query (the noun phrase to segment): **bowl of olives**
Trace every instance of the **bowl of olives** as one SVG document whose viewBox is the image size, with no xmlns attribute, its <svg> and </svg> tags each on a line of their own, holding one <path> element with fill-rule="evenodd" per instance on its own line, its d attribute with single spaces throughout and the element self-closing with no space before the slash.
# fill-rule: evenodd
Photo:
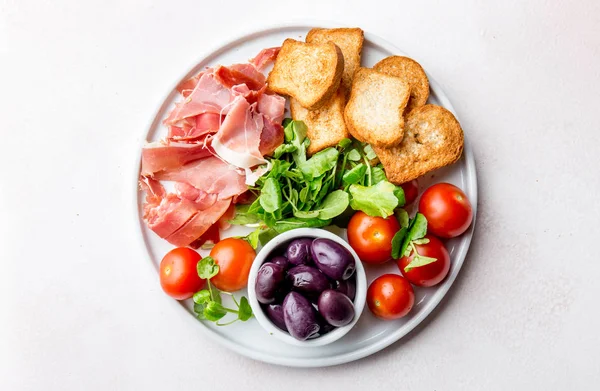
<svg viewBox="0 0 600 391">
<path fill-rule="evenodd" d="M 248 283 L 248 294 L 250 305 L 259 324 L 270 334 L 283 341 L 296 346 L 322 346 L 337 340 L 346 334 L 355 325 L 365 306 L 367 285 L 365 271 L 357 254 L 342 238 L 326 230 L 314 228 L 299 228 L 282 233 L 267 243 L 258 254 L 250 271 Z"/>
</svg>

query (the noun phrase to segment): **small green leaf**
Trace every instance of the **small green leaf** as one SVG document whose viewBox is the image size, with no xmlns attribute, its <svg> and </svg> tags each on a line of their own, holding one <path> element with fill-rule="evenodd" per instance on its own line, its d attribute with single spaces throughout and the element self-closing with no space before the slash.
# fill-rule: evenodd
<svg viewBox="0 0 600 391">
<path fill-rule="evenodd" d="M 205 289 L 204 289 L 197 292 L 193 295 L 193 299 L 194 303 L 199 304 L 203 304 L 207 303 L 211 300 L 211 296 L 209 290 Z"/>
<path fill-rule="evenodd" d="M 315 218 L 319 216 L 319 211 L 302 211 L 298 210 L 293 212 L 294 216 L 298 218 L 305 219 Z"/>
<path fill-rule="evenodd" d="M 293 120 L 290 118 L 284 118 L 282 124 L 282 125 L 284 128 L 288 126 L 288 124 L 292 122 Z"/>
<path fill-rule="evenodd" d="M 401 227 L 405 227 L 408 228 L 409 226 L 409 216 L 406 210 L 401 208 L 399 208 L 395 210 L 395 215 Z"/>
<path fill-rule="evenodd" d="M 251 205 L 236 205 L 235 214 L 234 218 L 228 221 L 231 225 L 240 225 L 255 224 L 260 222 L 260 218 L 257 214 L 249 212 Z"/>
<path fill-rule="evenodd" d="M 215 276 L 219 271 L 219 266 L 215 262 L 213 258 L 209 256 L 201 259 L 197 264 L 197 272 L 200 278 L 205 279 L 209 279 Z"/>
<path fill-rule="evenodd" d="M 376 158 L 377 158 L 377 156 L 370 144 L 366 144 L 363 149 L 364 152 L 368 160 L 372 160 Z"/>
<path fill-rule="evenodd" d="M 277 236 L 277 232 L 270 228 L 269 228 L 261 230 L 259 236 L 259 240 L 262 246 L 263 246 L 276 236 Z"/>
<path fill-rule="evenodd" d="M 360 182 L 363 178 L 367 170 L 367 166 L 363 163 L 360 163 L 350 170 L 346 171 L 343 176 L 342 179 L 345 185 L 354 184 Z"/>
<path fill-rule="evenodd" d="M 255 250 L 258 246 L 259 242 L 259 235 L 261 231 L 260 227 L 253 231 L 244 238 L 252 247 Z"/>
<path fill-rule="evenodd" d="M 313 179 L 321 176 L 336 166 L 339 153 L 335 148 L 330 147 L 315 154 L 309 159 L 302 163 L 297 164 L 299 168 L 307 180 L 313 180 Z"/>
<path fill-rule="evenodd" d="M 348 194 L 342 190 L 337 190 L 328 194 L 325 198 L 318 211 L 318 218 L 324 220 L 331 219 L 341 214 L 345 211 L 349 204 L 349 198 Z"/>
<path fill-rule="evenodd" d="M 351 145 L 352 144 L 352 140 L 348 138 L 344 138 L 338 142 L 338 147 L 344 149 Z"/>
<path fill-rule="evenodd" d="M 351 149 L 347 154 L 347 159 L 350 161 L 360 161 L 361 159 L 361 157 L 360 153 L 355 149 Z"/>
<path fill-rule="evenodd" d="M 410 247 L 410 240 L 407 239 L 407 237 L 405 237 L 404 241 L 403 241 L 400 253 L 402 254 L 402 256 L 406 257 L 410 256 L 410 255 L 412 251 L 412 247 Z"/>
<path fill-rule="evenodd" d="M 238 316 L 241 321 L 246 321 L 251 318 L 253 314 L 247 298 L 243 295 L 240 300 L 238 312 Z"/>
<path fill-rule="evenodd" d="M 204 316 L 207 320 L 215 322 L 224 317 L 227 313 L 224 307 L 219 303 L 215 301 L 210 301 L 206 306 L 203 311 Z"/>
<path fill-rule="evenodd" d="M 408 236 L 408 240 L 412 241 L 423 238 L 427 232 L 427 220 L 423 214 L 417 213 L 411 226 L 409 230 Z"/>
<path fill-rule="evenodd" d="M 303 187 L 300 192 L 299 194 L 299 198 L 301 202 L 305 203 L 307 200 L 307 196 L 309 191 L 308 187 Z"/>
<path fill-rule="evenodd" d="M 427 238 L 422 238 L 420 239 L 412 240 L 413 244 L 418 245 L 427 244 L 431 241 Z"/>
<path fill-rule="evenodd" d="M 401 256 L 401 250 L 402 244 L 406 236 L 407 231 L 407 227 L 402 227 L 394 236 L 391 241 L 392 247 L 391 255 L 393 259 L 399 259 Z"/>
<path fill-rule="evenodd" d="M 201 304 L 194 304 L 194 311 L 196 315 L 197 318 L 201 320 L 205 320 L 206 318 L 204 315 L 204 313 L 205 305 Z"/>
<path fill-rule="evenodd" d="M 274 223 L 272 228 L 278 233 L 282 233 L 292 229 L 299 228 L 318 228 L 326 226 L 331 223 L 331 219 L 325 220 L 316 218 L 308 219 L 289 218 L 278 221 Z"/>
<path fill-rule="evenodd" d="M 437 258 L 428 257 L 419 255 L 415 255 L 413 259 L 404 269 L 405 272 L 407 272 L 414 268 L 424 266 L 432 263 L 437 261 Z"/>
<path fill-rule="evenodd" d="M 385 172 L 381 167 L 377 166 L 371 168 L 372 182 L 373 185 L 383 181 L 387 181 L 387 176 L 386 178 Z"/>
<path fill-rule="evenodd" d="M 268 178 L 265 182 L 264 186 L 261 190 L 261 194 L 259 198 L 260 204 L 265 211 L 270 213 L 274 212 L 281 207 L 282 200 L 281 189 L 279 184 L 276 180 L 272 178 Z"/>
<path fill-rule="evenodd" d="M 349 187 L 349 191 L 352 197 L 349 205 L 355 210 L 360 210 L 371 216 L 378 216 L 386 218 L 394 213 L 394 209 L 398 206 L 398 200 L 395 194 L 394 195 L 395 186 L 389 182 L 385 181 L 369 187 L 354 184 Z"/>
<path fill-rule="evenodd" d="M 398 206 L 402 207 L 403 206 L 405 205 L 405 197 L 404 190 L 399 186 L 395 186 L 394 194 L 398 200 Z"/>
</svg>

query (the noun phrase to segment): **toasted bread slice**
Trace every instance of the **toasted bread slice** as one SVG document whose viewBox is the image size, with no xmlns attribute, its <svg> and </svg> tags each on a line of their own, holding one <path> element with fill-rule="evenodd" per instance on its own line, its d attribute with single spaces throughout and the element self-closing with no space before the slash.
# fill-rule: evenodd
<svg viewBox="0 0 600 391">
<path fill-rule="evenodd" d="M 292 98 L 290 104 L 291 115 L 294 120 L 303 120 L 307 126 L 307 135 L 310 141 L 310 144 L 307 151 L 309 156 L 324 149 L 338 144 L 342 139 L 350 137 L 344 121 L 345 91 L 341 86 L 331 99 L 320 109 L 311 111 L 306 109 L 299 104 L 298 101 Z"/>
<path fill-rule="evenodd" d="M 344 68 L 341 83 L 348 95 L 350 92 L 355 71 L 360 67 L 362 49 L 364 40 L 364 32 L 359 28 L 337 28 L 331 29 L 315 28 L 310 30 L 306 37 L 306 42 L 311 43 L 325 43 L 331 41 L 341 49 L 344 59 Z"/>
<path fill-rule="evenodd" d="M 350 98 L 345 109 L 345 121 L 349 131 L 355 138 L 363 142 L 368 142 L 374 146 L 385 147 L 391 147 L 399 144 L 402 140 L 404 133 L 404 124 L 403 113 L 410 95 L 409 85 L 400 78 L 384 74 L 368 68 L 359 68 L 354 77 Z"/>
<path fill-rule="evenodd" d="M 404 139 L 400 145 L 392 148 L 373 148 L 382 163 L 389 181 L 396 184 L 406 183 L 423 175 L 428 172 L 456 162 L 462 154 L 464 142 L 464 136 L 460 124 L 451 112 L 440 106 L 429 104 L 416 108 L 408 114 L 406 118 Z"/>
<path fill-rule="evenodd" d="M 303 107 L 312 110 L 322 107 L 333 95 L 339 86 L 344 66 L 344 61 L 342 52 L 336 45 L 330 42 L 319 44 L 304 43 L 290 39 L 286 39 L 283 44 L 275 62 L 274 67 L 267 79 L 268 88 L 277 93 L 295 98 Z"/>
<path fill-rule="evenodd" d="M 407 57 L 399 56 L 390 56 L 377 63 L 373 68 L 378 71 L 393 76 L 399 77 L 409 84 L 410 88 L 410 98 L 405 112 L 408 113 L 415 108 L 425 105 L 429 96 L 429 82 L 424 70 L 419 63 Z"/>
</svg>

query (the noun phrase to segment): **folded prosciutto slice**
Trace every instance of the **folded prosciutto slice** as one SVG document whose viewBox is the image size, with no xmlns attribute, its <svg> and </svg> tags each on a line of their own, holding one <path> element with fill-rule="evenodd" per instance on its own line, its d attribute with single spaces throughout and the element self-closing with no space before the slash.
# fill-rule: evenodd
<svg viewBox="0 0 600 391">
<path fill-rule="evenodd" d="M 173 233 L 165 237 L 163 236 L 167 241 L 176 246 L 186 246 L 193 242 L 208 230 L 212 225 L 216 223 L 219 219 L 227 210 L 231 202 L 231 199 L 219 200 L 206 210 L 199 211 L 188 220 Z"/>
<path fill-rule="evenodd" d="M 141 175 L 146 176 L 150 176 L 159 171 L 172 169 L 176 169 L 189 162 L 211 156 L 211 151 L 202 144 L 194 144 L 160 141 L 146 144 L 142 149 Z"/>
<path fill-rule="evenodd" d="M 264 49 L 254 58 L 248 61 L 255 66 L 257 70 L 262 71 L 271 63 L 275 61 L 280 51 L 281 47 L 275 47 L 271 48 Z"/>
<path fill-rule="evenodd" d="M 197 189 L 210 194 L 217 194 L 218 200 L 226 199 L 241 194 L 247 190 L 245 183 L 245 178 L 243 174 L 239 173 L 237 169 L 216 157 L 212 156 L 185 165 L 178 168 L 159 172 L 154 175 L 154 179 L 187 183 Z"/>
<path fill-rule="evenodd" d="M 262 89 L 265 85 L 266 77 L 256 69 L 256 67 L 251 64 L 235 64 L 228 67 L 220 66 L 216 67 L 214 71 L 215 79 L 227 88 L 231 88 L 234 86 L 244 84 L 251 90 L 255 90 L 256 91 Z"/>
</svg>

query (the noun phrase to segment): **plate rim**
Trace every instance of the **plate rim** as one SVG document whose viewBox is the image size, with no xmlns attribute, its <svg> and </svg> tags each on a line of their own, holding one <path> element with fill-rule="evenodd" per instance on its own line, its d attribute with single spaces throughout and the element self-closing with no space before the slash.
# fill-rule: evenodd
<svg viewBox="0 0 600 391">
<path fill-rule="evenodd" d="M 373 343 L 353 351 L 326 357 L 308 357 L 296 358 L 284 357 L 256 351 L 232 341 L 191 317 L 184 305 L 177 301 L 169 300 L 171 304 L 177 306 L 186 313 L 186 318 L 198 325 L 203 334 L 231 350 L 246 357 L 271 364 L 291 367 L 312 368 L 338 365 L 358 360 L 379 352 L 415 330 L 417 326 L 423 322 L 444 299 L 462 268 L 473 237 L 477 217 L 478 195 L 478 185 L 474 153 L 466 136 L 464 140 L 463 156 L 465 163 L 466 175 L 465 180 L 472 192 L 469 196 L 473 209 L 473 219 L 472 224 L 457 248 L 455 266 L 445 282 L 438 287 L 437 295 L 419 315 L 413 318 L 400 329 Z M 133 175 L 133 211 L 138 239 L 146 250 L 146 255 L 151 253 L 143 232 L 143 228 L 139 213 L 140 203 L 138 182 L 141 165 L 141 156 L 139 152 L 145 143 L 148 132 L 159 119 L 158 115 L 181 80 L 189 76 L 197 65 L 212 55 L 232 45 L 243 42 L 243 40 L 288 29 L 308 29 L 316 27 L 332 28 L 337 27 L 348 27 L 348 25 L 335 22 L 315 19 L 311 20 L 304 19 L 238 30 L 219 43 L 212 45 L 202 52 L 198 58 L 170 87 L 157 106 L 151 119 L 144 128 L 145 133 L 138 145 Z M 440 103 L 458 118 L 454 108 L 441 86 L 426 70 L 431 89 Z M 389 41 L 377 35 L 365 31 L 364 35 L 366 40 L 389 51 L 402 55 L 408 55 Z M 155 274 L 158 270 L 151 261 Z"/>
</svg>

